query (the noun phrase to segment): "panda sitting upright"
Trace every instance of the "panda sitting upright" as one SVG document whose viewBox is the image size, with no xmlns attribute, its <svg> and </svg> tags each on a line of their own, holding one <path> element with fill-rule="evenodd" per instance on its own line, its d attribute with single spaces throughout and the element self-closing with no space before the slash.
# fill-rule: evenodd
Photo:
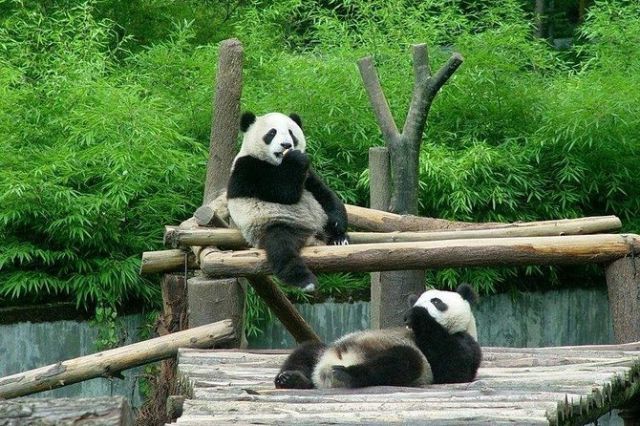
<svg viewBox="0 0 640 426">
<path fill-rule="evenodd" d="M 328 188 L 310 167 L 310 161 L 305 152 L 306 142 L 300 117 L 296 114 L 286 115 L 276 112 L 258 116 L 246 111 L 241 118 L 241 130 L 244 134 L 240 151 L 234 160 L 227 190 L 228 209 L 231 217 L 249 244 L 265 250 L 268 262 L 276 276 L 288 284 L 299 287 L 308 292 L 314 291 L 318 280 L 304 263 L 298 252 L 315 238 L 329 244 L 341 245 L 349 243 L 346 235 L 347 215 L 344 205 L 332 190 Z"/>
<path fill-rule="evenodd" d="M 421 386 L 432 384 L 469 382 L 474 380 L 481 361 L 481 350 L 477 341 L 476 324 L 469 305 L 477 299 L 474 292 L 468 284 L 463 284 L 455 291 L 426 290 L 415 302 L 405 316 L 406 327 L 355 332 L 347 335 L 327 346 L 318 342 L 303 343 L 287 358 L 275 380 L 276 387 L 304 389 L 319 388 L 353 388 L 369 386 Z"/>
</svg>

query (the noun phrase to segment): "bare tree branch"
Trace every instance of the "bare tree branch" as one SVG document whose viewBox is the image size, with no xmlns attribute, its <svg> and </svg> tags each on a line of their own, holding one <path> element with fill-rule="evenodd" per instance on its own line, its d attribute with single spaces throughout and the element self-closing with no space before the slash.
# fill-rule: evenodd
<svg viewBox="0 0 640 426">
<path fill-rule="evenodd" d="M 373 64 L 372 58 L 369 56 L 359 60 L 358 65 L 364 85 L 366 90 L 372 107 L 385 141 L 389 145 L 397 143 L 400 136 L 383 91 L 381 87 L 377 73 Z"/>
<path fill-rule="evenodd" d="M 440 68 L 436 75 L 432 77 L 429 81 L 428 86 L 428 92 L 431 99 L 432 100 L 440 89 L 449 79 L 457 69 L 462 63 L 464 59 L 460 54 L 456 52 L 450 58 L 444 66 Z"/>
<path fill-rule="evenodd" d="M 428 48 L 426 44 L 419 44 L 413 46 L 413 64 L 415 80 L 424 82 L 427 78 L 431 77 L 431 71 L 428 54 Z"/>
</svg>

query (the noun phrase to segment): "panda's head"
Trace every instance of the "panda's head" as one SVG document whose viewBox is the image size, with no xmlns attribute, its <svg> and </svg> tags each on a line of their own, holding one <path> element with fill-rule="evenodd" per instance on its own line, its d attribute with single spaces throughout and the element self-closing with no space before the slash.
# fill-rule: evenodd
<svg viewBox="0 0 640 426">
<path fill-rule="evenodd" d="M 287 115 L 275 112 L 257 116 L 251 112 L 244 112 L 241 118 L 241 130 L 244 134 L 241 148 L 238 157 L 248 155 L 277 166 L 281 164 L 285 151 L 289 149 L 299 150 L 305 152 L 306 142 L 302 129 L 302 123 L 300 117 L 296 114 Z"/>
<path fill-rule="evenodd" d="M 469 333 L 477 340 L 477 336 L 475 318 L 471 310 L 471 304 L 475 303 L 477 297 L 471 286 L 467 284 L 461 284 L 456 291 L 446 291 L 430 289 L 421 294 L 413 304 L 414 307 L 421 307 L 427 310 L 430 315 L 451 334 L 465 331 Z"/>
</svg>

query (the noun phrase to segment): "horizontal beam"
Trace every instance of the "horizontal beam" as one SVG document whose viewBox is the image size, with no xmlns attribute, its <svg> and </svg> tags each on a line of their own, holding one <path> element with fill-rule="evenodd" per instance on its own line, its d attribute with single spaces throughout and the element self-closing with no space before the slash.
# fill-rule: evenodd
<svg viewBox="0 0 640 426">
<path fill-rule="evenodd" d="M 600 234 L 583 236 L 522 237 L 518 238 L 450 240 L 423 242 L 348 245 L 344 246 L 316 246 L 304 248 L 301 253 L 306 264 L 315 272 L 356 272 L 455 267 L 480 266 L 604 263 L 626 256 L 640 249 L 640 244 L 638 235 Z M 264 250 L 250 249 L 250 250 L 227 252 L 213 252 L 201 258 L 201 268 L 205 274 L 212 276 L 246 276 L 271 273 Z"/>
<path fill-rule="evenodd" d="M 622 225 L 620 219 L 615 216 L 590 217 L 575 219 L 554 220 L 531 222 L 517 222 L 511 223 L 489 222 L 482 223 L 451 221 L 443 219 L 406 215 L 401 215 L 353 205 L 346 205 L 350 225 L 358 229 L 379 232 L 410 231 L 452 231 L 488 229 L 497 229 L 515 227 L 527 227 L 548 226 L 552 227 L 556 224 L 572 223 L 576 227 L 585 226 L 584 231 L 575 232 L 579 234 L 601 233 L 619 230 Z M 594 221 L 594 226 L 590 224 Z"/>
<path fill-rule="evenodd" d="M 233 324 L 231 320 L 224 320 L 218 322 L 178 332 L 137 343 L 65 361 L 5 377 L 0 378 L 0 398 L 8 399 L 57 388 L 97 377 L 107 377 L 118 376 L 120 371 L 163 359 L 176 356 L 179 347 L 209 348 L 219 343 L 231 340 L 235 337 Z"/>
<path fill-rule="evenodd" d="M 441 231 L 401 232 L 350 232 L 349 237 L 352 244 L 388 243 L 397 242 L 433 241 L 459 239 L 492 238 L 577 235 L 601 233 L 619 229 L 621 224 L 619 219 L 615 216 L 603 216 L 581 218 L 507 224 L 503 224 L 499 227 L 480 229 Z M 230 249 L 248 248 L 248 244 L 237 229 L 227 229 L 204 227 L 193 229 L 183 229 L 173 226 L 167 226 L 164 239 L 166 244 L 173 248 L 188 246 L 213 246 Z"/>
<path fill-rule="evenodd" d="M 164 250 L 143 252 L 140 270 L 140 274 L 148 274 L 160 272 L 167 272 L 184 271 L 186 262 L 187 269 L 197 269 L 198 266 L 195 255 L 190 251 L 185 251 L 178 249 L 173 249 L 171 250 Z"/>
</svg>

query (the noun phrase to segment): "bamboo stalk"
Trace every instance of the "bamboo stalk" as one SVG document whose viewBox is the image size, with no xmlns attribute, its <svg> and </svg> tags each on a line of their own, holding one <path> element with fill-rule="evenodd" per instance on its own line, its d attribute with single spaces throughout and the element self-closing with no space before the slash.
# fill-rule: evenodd
<svg viewBox="0 0 640 426">
<path fill-rule="evenodd" d="M 538 264 L 570 264 L 601 263 L 620 258 L 640 249 L 639 237 L 633 234 L 623 235 L 602 234 L 598 235 L 550 237 L 527 237 L 515 238 L 451 240 L 424 242 L 352 245 L 346 246 L 317 246 L 303 248 L 301 255 L 309 268 L 318 272 L 331 272 L 346 271 L 355 272 L 473 266 L 527 265 Z M 201 270 L 212 276 L 241 276 L 271 273 L 264 250 L 252 249 L 243 251 L 211 253 L 201 258 Z"/>
<path fill-rule="evenodd" d="M 225 320 L 179 332 L 137 343 L 65 361 L 5 377 L 0 379 L 0 399 L 4 398 L 8 399 L 61 387 L 97 377 L 110 377 L 118 375 L 120 371 L 148 363 L 175 356 L 179 347 L 196 347 L 205 348 L 234 338 L 234 329 L 231 320 Z"/>
<path fill-rule="evenodd" d="M 185 260 L 186 258 L 187 268 L 192 269 L 197 268 L 197 264 L 195 256 L 193 253 L 177 249 L 172 250 L 164 250 L 143 252 L 140 269 L 140 274 L 147 274 L 159 272 L 164 272 L 183 271 L 185 268 Z"/>
</svg>

